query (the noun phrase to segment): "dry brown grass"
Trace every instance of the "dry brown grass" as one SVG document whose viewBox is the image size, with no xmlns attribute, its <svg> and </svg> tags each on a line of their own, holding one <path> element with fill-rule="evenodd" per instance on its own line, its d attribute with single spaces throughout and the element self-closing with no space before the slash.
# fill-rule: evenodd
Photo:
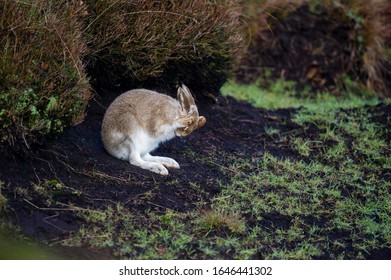
<svg viewBox="0 0 391 280">
<path fill-rule="evenodd" d="M 49 134 L 61 132 L 64 127 L 80 122 L 84 116 L 84 109 L 90 96 L 90 87 L 83 68 L 82 57 L 86 50 L 86 45 L 81 32 L 81 23 L 78 19 L 85 11 L 85 6 L 78 1 L 59 1 L 55 3 L 43 0 L 25 1 L 6 0 L 0 2 L 0 144 L 8 144 L 16 150 L 28 147 L 33 143 L 38 142 Z"/>
</svg>

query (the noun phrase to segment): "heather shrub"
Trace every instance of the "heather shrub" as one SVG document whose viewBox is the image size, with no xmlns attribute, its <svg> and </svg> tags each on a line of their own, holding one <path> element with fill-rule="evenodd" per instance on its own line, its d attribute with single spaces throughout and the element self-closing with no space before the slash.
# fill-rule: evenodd
<svg viewBox="0 0 391 280">
<path fill-rule="evenodd" d="M 82 57 L 86 50 L 86 43 L 82 34 L 81 18 L 87 14 L 84 4 L 80 1 L 48 1 L 44 0 L 24 1 L 2 0 L 0 4 L 0 146 L 6 149 L 10 144 L 14 150 L 22 150 L 52 134 L 62 132 L 65 127 L 78 123 L 83 120 L 85 107 L 90 95 L 90 87 L 83 68 Z"/>
<path fill-rule="evenodd" d="M 391 77 L 389 58 L 387 58 L 387 41 L 390 37 L 390 3 L 382 0 L 363 1 L 337 0 L 312 1 L 302 0 L 291 1 L 283 0 L 271 0 L 269 1 L 243 1 L 244 10 L 247 17 L 251 38 L 251 42 L 247 51 L 240 63 L 236 76 L 238 81 L 246 83 L 258 82 L 263 83 L 282 78 L 296 81 L 299 88 L 308 87 L 318 91 L 327 90 L 339 95 L 342 89 L 374 90 L 380 95 L 387 95 L 391 91 L 388 82 Z"/>
<path fill-rule="evenodd" d="M 88 64 L 88 70 L 96 85 L 113 86 L 127 84 L 138 85 L 152 83 L 159 84 L 166 88 L 175 87 L 177 83 L 183 82 L 198 93 L 216 93 L 230 74 L 234 63 L 242 45 L 242 25 L 240 21 L 241 6 L 235 1 L 222 0 L 210 1 L 205 0 L 195 1 L 180 1 L 120 0 L 94 1 L 86 1 L 89 8 L 89 19 L 86 25 L 85 32 L 91 36 L 91 45 L 90 52 L 87 58 Z"/>
</svg>

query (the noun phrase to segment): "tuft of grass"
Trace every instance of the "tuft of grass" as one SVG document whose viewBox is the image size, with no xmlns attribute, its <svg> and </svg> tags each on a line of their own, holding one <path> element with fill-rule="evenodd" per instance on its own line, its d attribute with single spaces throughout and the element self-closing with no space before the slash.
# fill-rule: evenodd
<svg viewBox="0 0 391 280">
<path fill-rule="evenodd" d="M 295 138 L 291 141 L 292 145 L 292 149 L 295 150 L 301 155 L 305 157 L 307 157 L 310 155 L 311 149 L 311 142 L 309 141 L 307 141 L 299 137 L 298 137 L 296 138 Z"/>
<path fill-rule="evenodd" d="M 204 230 L 208 232 L 215 231 L 220 231 L 224 232 L 228 234 L 234 234 L 241 233 L 245 232 L 246 227 L 244 221 L 241 216 L 237 213 L 233 213 L 227 212 L 230 210 L 220 209 L 213 209 L 202 212 L 200 217 L 196 220 L 201 230 Z"/>
</svg>

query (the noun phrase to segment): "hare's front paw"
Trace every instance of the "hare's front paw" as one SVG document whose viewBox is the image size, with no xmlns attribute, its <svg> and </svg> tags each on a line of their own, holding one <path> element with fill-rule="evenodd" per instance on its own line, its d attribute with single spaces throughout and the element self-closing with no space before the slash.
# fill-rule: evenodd
<svg viewBox="0 0 391 280">
<path fill-rule="evenodd" d="M 186 115 L 186 116 L 181 117 L 177 119 L 178 125 L 180 127 L 187 127 L 196 121 L 196 118 L 194 116 L 190 115 Z"/>
</svg>

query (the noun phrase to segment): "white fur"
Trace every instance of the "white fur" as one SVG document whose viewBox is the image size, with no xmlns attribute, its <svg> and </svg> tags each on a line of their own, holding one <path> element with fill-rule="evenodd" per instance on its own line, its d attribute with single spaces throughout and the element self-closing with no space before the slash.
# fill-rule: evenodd
<svg viewBox="0 0 391 280">
<path fill-rule="evenodd" d="M 149 135 L 144 130 L 140 129 L 133 134 L 131 138 L 135 149 L 138 153 L 142 156 L 149 153 L 157 148 L 160 143 L 163 142 L 167 141 L 175 137 L 175 130 L 170 126 L 167 125 L 162 127 L 163 133 L 157 137 L 153 137 Z"/>
<path fill-rule="evenodd" d="M 152 137 L 145 131 L 140 128 L 130 137 L 131 141 L 124 141 L 124 146 L 115 150 L 110 151 L 112 155 L 120 159 L 127 160 L 132 164 L 162 175 L 168 175 L 168 171 L 165 167 L 175 168 L 179 169 L 180 167 L 176 161 L 170 158 L 164 157 L 155 157 L 149 154 L 150 152 L 156 149 L 161 142 L 167 141 L 175 137 L 175 132 L 174 127 L 167 125 L 161 127 L 163 133 L 157 137 Z M 127 138 L 125 134 L 118 132 L 111 132 L 111 137 L 115 139 L 122 139 Z"/>
</svg>

